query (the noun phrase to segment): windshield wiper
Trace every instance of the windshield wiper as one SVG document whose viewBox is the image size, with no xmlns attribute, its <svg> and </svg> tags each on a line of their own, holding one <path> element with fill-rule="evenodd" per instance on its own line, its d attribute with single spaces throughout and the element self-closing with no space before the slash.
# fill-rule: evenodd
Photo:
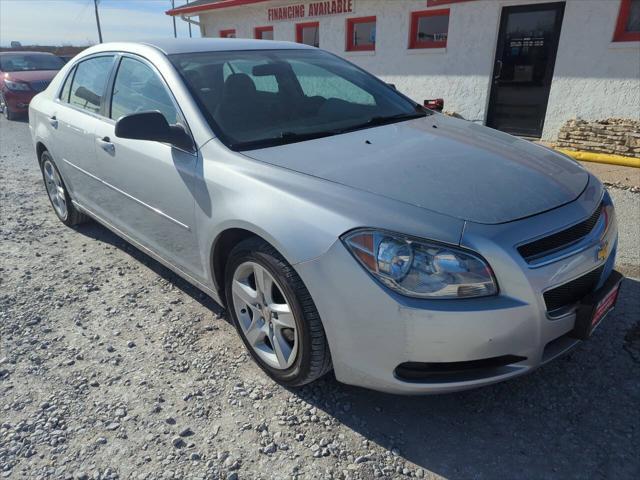
<svg viewBox="0 0 640 480">
<path fill-rule="evenodd" d="M 336 135 L 343 132 L 336 130 L 325 130 L 327 131 L 303 132 L 282 131 L 276 136 L 262 139 L 236 143 L 232 145 L 232 149 L 239 150 L 247 150 L 264 148 L 309 140 L 322 138 Z"/>
<path fill-rule="evenodd" d="M 424 111 L 418 111 L 410 113 L 403 113 L 386 116 L 375 116 L 371 118 L 363 123 L 341 129 L 339 133 L 344 133 L 364 129 L 369 127 L 385 125 L 402 121 L 426 117 L 428 113 Z"/>
</svg>

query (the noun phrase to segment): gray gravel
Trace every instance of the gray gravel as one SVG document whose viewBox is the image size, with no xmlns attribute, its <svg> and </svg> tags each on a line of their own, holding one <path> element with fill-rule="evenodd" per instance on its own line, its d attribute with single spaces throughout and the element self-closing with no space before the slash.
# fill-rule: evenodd
<svg viewBox="0 0 640 480">
<path fill-rule="evenodd" d="M 619 226 L 619 247 L 617 259 L 618 269 L 628 276 L 640 279 L 640 193 L 635 193 L 629 190 L 625 190 L 610 188 L 609 190 L 614 201 L 618 218 Z"/>
<path fill-rule="evenodd" d="M 122 479 L 197 478 L 225 479 L 414 478 L 494 479 L 499 478 L 640 478 L 640 281 L 625 280 L 619 306 L 592 338 L 568 355 L 523 378 L 475 391 L 436 397 L 394 397 L 338 384 L 331 376 L 310 387 L 292 392 L 269 381 L 251 361 L 219 306 L 155 262 L 94 223 L 70 230 L 58 222 L 48 204 L 25 123 L 0 121 L 0 236 L 2 244 L 0 272 L 0 478 Z M 637 222 L 638 195 L 614 191 L 622 229 L 620 261 L 638 266 Z"/>
</svg>

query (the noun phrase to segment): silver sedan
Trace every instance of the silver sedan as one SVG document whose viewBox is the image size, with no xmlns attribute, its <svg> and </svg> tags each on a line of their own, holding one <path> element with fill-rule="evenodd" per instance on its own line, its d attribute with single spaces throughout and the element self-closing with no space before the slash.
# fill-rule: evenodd
<svg viewBox="0 0 640 480">
<path fill-rule="evenodd" d="M 251 356 L 267 374 L 285 386 L 301 386 L 333 370 L 338 381 L 395 393 L 440 393 L 481 386 L 527 373 L 586 339 L 615 304 L 621 276 L 613 270 L 617 241 L 617 223 L 611 199 L 600 182 L 571 159 L 538 145 L 474 124 L 429 111 L 358 67 L 320 49 L 284 42 L 220 39 L 203 39 L 149 43 L 111 43 L 89 48 L 66 65 L 47 89 L 30 103 L 30 127 L 51 204 L 59 219 L 69 227 L 93 218 L 177 273 L 225 306 Z"/>
</svg>

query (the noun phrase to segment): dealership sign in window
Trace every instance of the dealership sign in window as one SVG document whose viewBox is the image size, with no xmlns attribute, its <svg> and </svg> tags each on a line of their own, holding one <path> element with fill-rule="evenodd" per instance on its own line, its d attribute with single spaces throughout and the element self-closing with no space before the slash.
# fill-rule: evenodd
<svg viewBox="0 0 640 480">
<path fill-rule="evenodd" d="M 286 6 L 267 8 L 268 21 L 278 21 L 295 20 L 307 18 L 315 18 L 324 16 L 341 15 L 353 13 L 355 10 L 355 0 L 332 0 L 328 1 L 320 1 L 304 2 Z"/>
</svg>

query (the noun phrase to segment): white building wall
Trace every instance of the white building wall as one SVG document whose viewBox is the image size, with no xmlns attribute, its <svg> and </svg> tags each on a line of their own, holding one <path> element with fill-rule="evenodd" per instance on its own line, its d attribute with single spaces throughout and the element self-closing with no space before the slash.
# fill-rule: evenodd
<svg viewBox="0 0 640 480">
<path fill-rule="evenodd" d="M 483 123 L 486 119 L 501 10 L 505 6 L 544 3 L 549 0 L 480 0 L 457 3 L 435 8 L 449 8 L 451 12 L 447 45 L 445 49 L 408 49 L 411 12 L 426 9 L 426 0 L 354 0 L 355 13 L 299 21 L 320 21 L 320 46 L 349 60 L 390 83 L 419 103 L 426 99 L 445 98 L 445 110 L 455 112 L 471 121 Z M 619 8 L 619 0 L 567 0 L 554 78 L 551 89 L 543 138 L 555 139 L 560 127 L 570 118 L 601 119 L 612 117 L 640 118 L 640 42 L 611 43 Z M 234 28 L 238 37 L 253 38 L 255 26 L 273 25 L 275 40 L 295 41 L 295 21 L 268 22 L 267 11 L 268 6 L 281 6 L 298 2 L 285 0 L 201 13 L 203 36 L 217 37 L 220 30 Z M 346 17 L 377 15 L 377 43 L 375 52 L 345 52 Z"/>
</svg>

